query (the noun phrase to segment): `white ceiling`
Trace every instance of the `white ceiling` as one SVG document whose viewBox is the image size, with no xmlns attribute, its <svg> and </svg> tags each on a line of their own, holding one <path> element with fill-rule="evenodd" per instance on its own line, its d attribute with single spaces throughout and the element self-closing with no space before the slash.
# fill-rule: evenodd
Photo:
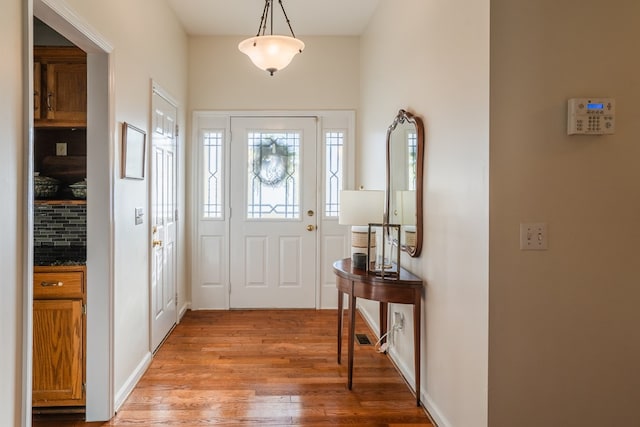
<svg viewBox="0 0 640 427">
<path fill-rule="evenodd" d="M 236 35 L 251 36 L 257 32 L 265 2 L 264 0 L 167 0 L 171 8 L 173 9 L 189 35 Z M 358 35 L 362 33 L 381 0 L 282 0 L 283 4 L 296 36 L 313 35 Z M 274 33 L 288 35 L 289 31 L 277 0 L 274 0 Z"/>
</svg>

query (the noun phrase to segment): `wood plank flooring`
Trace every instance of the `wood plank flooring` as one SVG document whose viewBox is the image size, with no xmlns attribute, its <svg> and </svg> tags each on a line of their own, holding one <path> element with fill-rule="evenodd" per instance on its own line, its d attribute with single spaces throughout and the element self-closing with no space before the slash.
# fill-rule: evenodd
<svg viewBox="0 0 640 427">
<path fill-rule="evenodd" d="M 336 310 L 256 310 L 252 311 L 189 311 L 156 354 L 150 367 L 115 417 L 107 423 L 87 423 L 63 416 L 52 419 L 34 417 L 34 427 L 127 426 L 199 426 L 222 425 L 297 426 L 343 425 L 410 426 L 432 426 L 424 410 L 415 406 L 414 396 L 387 356 L 376 352 L 373 345 L 355 345 L 353 390 L 347 390 L 346 343 L 347 330 L 345 324 L 342 365 L 336 363 Z M 366 333 L 374 343 L 375 337 L 358 314 L 355 333 Z"/>
</svg>

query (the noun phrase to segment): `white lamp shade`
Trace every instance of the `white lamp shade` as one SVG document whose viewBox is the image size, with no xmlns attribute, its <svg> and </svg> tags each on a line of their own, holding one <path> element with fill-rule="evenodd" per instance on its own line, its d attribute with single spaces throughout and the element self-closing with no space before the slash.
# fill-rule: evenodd
<svg viewBox="0 0 640 427">
<path fill-rule="evenodd" d="M 346 225 L 359 225 L 363 226 L 372 223 L 382 223 L 383 219 L 384 205 L 384 192 L 377 190 L 361 190 L 357 191 L 351 190 L 342 190 L 340 194 L 339 224 Z"/>
<path fill-rule="evenodd" d="M 293 57 L 304 49 L 305 45 L 301 40 L 292 37 L 279 35 L 265 35 L 263 36 L 256 36 L 246 39 L 239 43 L 238 47 L 240 51 L 248 56 L 255 65 L 259 68 L 269 72 L 271 74 L 286 67 L 292 61 Z"/>
</svg>

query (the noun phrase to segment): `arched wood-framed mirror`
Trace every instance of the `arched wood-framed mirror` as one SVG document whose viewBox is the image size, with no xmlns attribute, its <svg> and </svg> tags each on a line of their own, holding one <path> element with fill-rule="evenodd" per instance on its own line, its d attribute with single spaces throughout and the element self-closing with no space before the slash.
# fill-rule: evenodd
<svg viewBox="0 0 640 427">
<path fill-rule="evenodd" d="M 424 127 L 422 119 L 401 108 L 388 129 L 386 137 L 386 164 L 385 223 L 401 225 L 400 240 L 399 248 L 412 257 L 417 257 L 421 254 L 423 230 L 423 170 L 424 148 Z"/>
</svg>

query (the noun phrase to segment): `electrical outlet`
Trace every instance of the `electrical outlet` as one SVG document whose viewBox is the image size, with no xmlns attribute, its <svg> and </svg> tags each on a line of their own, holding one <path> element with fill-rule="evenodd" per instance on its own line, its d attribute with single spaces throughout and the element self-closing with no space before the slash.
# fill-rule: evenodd
<svg viewBox="0 0 640 427">
<path fill-rule="evenodd" d="M 67 143 L 62 142 L 60 143 L 56 143 L 56 156 L 67 156 Z"/>
<path fill-rule="evenodd" d="M 402 330 L 404 326 L 404 317 L 402 313 L 400 312 L 394 312 L 394 327 L 398 329 L 398 330 Z"/>
</svg>

